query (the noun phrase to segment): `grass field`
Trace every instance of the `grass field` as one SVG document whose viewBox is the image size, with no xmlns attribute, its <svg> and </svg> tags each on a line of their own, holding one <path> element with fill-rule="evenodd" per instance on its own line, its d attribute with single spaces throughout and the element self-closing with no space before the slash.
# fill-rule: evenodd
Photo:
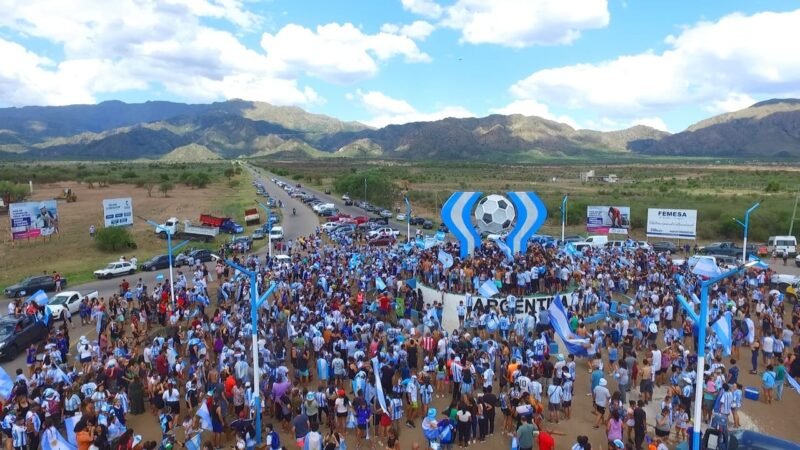
<svg viewBox="0 0 800 450">
<path fill-rule="evenodd" d="M 253 202 L 255 191 L 246 172 L 233 176 L 232 181 L 227 181 L 219 164 L 208 165 L 194 164 L 190 170 L 213 173 L 212 183 L 205 188 L 193 188 L 177 182 L 166 197 L 155 189 L 149 197 L 146 189 L 118 181 L 99 188 L 96 184 L 91 189 L 87 182 L 63 181 L 34 185 L 34 192 L 28 201 L 51 199 L 59 196 L 64 188 L 71 188 L 78 198 L 74 203 L 58 202 L 60 234 L 48 240 L 10 241 L 10 223 L 6 212 L 0 219 L 0 288 L 12 284 L 24 277 L 43 272 L 59 271 L 72 285 L 92 278 L 92 272 L 119 258 L 123 254 L 128 257 L 136 256 L 140 262 L 166 251 L 165 241 L 156 237 L 151 226 L 146 223 L 145 219 L 161 222 L 173 216 L 183 220 L 188 219 L 196 223 L 201 213 L 228 214 L 238 220 L 242 218 L 247 197 Z M 135 220 L 130 230 L 138 246 L 136 250 L 111 254 L 98 250 L 89 236 L 89 227 L 94 224 L 98 229 L 103 227 L 102 199 L 132 197 Z M 164 173 L 171 179 L 177 179 L 184 170 L 180 165 L 161 165 L 155 166 L 129 164 L 127 170 L 138 172 L 150 169 L 149 175 L 159 177 Z M 191 247 L 217 248 L 230 235 L 220 235 L 213 244 L 191 243 Z M 253 231 L 251 226 L 246 233 Z"/>
<path fill-rule="evenodd" d="M 647 208 L 698 209 L 698 240 L 740 239 L 742 231 L 732 218 L 741 217 L 746 209 L 758 200 L 762 205 L 751 217 L 750 239 L 764 242 L 771 235 L 782 235 L 788 232 L 797 193 L 800 188 L 800 167 L 765 163 L 759 164 L 744 161 L 719 163 L 707 160 L 692 160 L 679 164 L 674 159 L 652 164 L 637 164 L 593 165 L 584 160 L 579 163 L 552 165 L 496 165 L 467 163 L 343 162 L 336 164 L 313 162 L 296 163 L 264 161 L 256 163 L 278 173 L 304 183 L 335 191 L 335 182 L 342 177 L 370 172 L 392 181 L 395 187 L 393 205 L 379 205 L 402 209 L 403 194 L 407 193 L 416 215 L 437 219 L 440 207 L 454 191 L 464 190 L 497 193 L 512 191 L 535 191 L 548 206 L 548 218 L 542 233 L 560 234 L 560 204 L 564 195 L 569 194 L 568 227 L 570 233 L 584 232 L 586 207 L 590 205 L 606 205 L 627 206 L 631 207 L 632 236 L 645 239 Z M 619 183 L 581 183 L 580 173 L 592 169 L 598 175 L 617 174 Z M 349 192 L 357 200 L 364 197 L 362 192 Z M 797 235 L 800 222 L 794 228 Z"/>
</svg>

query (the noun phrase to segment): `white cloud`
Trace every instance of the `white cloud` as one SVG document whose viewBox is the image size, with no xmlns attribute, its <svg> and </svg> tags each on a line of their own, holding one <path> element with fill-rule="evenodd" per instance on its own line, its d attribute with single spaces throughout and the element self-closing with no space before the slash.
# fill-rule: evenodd
<svg viewBox="0 0 800 450">
<path fill-rule="evenodd" d="M 400 0 L 404 9 L 413 13 L 434 19 L 438 18 L 442 15 L 443 9 L 439 4 L 432 0 Z"/>
<path fill-rule="evenodd" d="M 564 115 L 557 115 L 552 113 L 547 105 L 543 104 L 531 99 L 515 100 L 504 107 L 498 108 L 490 109 L 491 113 L 507 115 L 518 114 L 529 116 L 533 116 L 555 121 L 569 125 L 575 129 L 579 128 L 577 122 L 568 116 Z"/>
<path fill-rule="evenodd" d="M 424 40 L 435 30 L 435 26 L 425 21 L 418 20 L 413 22 L 413 23 L 401 26 L 394 24 L 384 24 L 381 28 L 382 32 L 393 34 L 397 34 L 416 40 Z"/>
<path fill-rule="evenodd" d="M 754 98 L 746 94 L 731 92 L 724 98 L 712 101 L 705 109 L 710 112 L 715 113 L 720 113 L 736 111 L 749 107 L 757 102 Z"/>
<path fill-rule="evenodd" d="M 359 102 L 373 117 L 367 120 L 360 121 L 372 127 L 383 127 L 390 124 L 401 124 L 415 122 L 439 120 L 450 117 L 461 118 L 475 116 L 468 110 L 459 106 L 446 106 L 432 112 L 420 112 L 405 100 L 392 98 L 378 91 L 371 91 L 365 92 L 358 90 L 350 98 Z"/>
<path fill-rule="evenodd" d="M 13 42 L 5 41 L 0 46 L 0 60 L 22 62 L 11 68 L 6 63 L 0 69 L 0 105 L 91 103 L 98 94 L 163 88 L 166 92 L 193 100 L 216 100 L 234 97 L 268 101 L 278 104 L 310 104 L 322 101 L 316 92 L 306 86 L 300 86 L 294 77 L 283 77 L 262 51 L 249 49 L 232 33 L 205 25 L 201 19 L 217 19 L 246 32 L 261 23 L 261 18 L 244 8 L 244 0 L 166 0 L 160 1 L 116 0 L 112 2 L 85 0 L 58 2 L 43 0 L 6 0 L 0 20 L 0 28 L 48 41 L 63 47 L 64 59 L 59 62 L 49 61 Z"/>
<path fill-rule="evenodd" d="M 373 35 L 366 34 L 350 23 L 342 24 L 331 23 L 319 26 L 314 30 L 293 24 L 287 25 L 274 35 L 263 33 L 261 44 L 266 52 L 270 64 L 286 77 L 292 77 L 299 73 L 305 73 L 330 82 L 341 83 L 349 83 L 374 76 L 379 70 L 378 63 L 400 55 L 408 62 L 427 62 L 431 60 L 429 56 L 420 50 L 411 38 L 385 30 Z"/>
<path fill-rule="evenodd" d="M 640 117 L 629 120 L 622 120 L 606 117 L 602 117 L 598 120 L 586 120 L 586 126 L 582 128 L 598 131 L 613 131 L 627 129 L 639 125 L 647 126 L 661 131 L 670 132 L 665 122 L 659 117 L 654 116 L 652 117 Z"/>
<path fill-rule="evenodd" d="M 511 93 L 518 99 L 536 99 L 547 104 L 587 110 L 601 117 L 628 118 L 654 115 L 672 107 L 709 107 L 720 110 L 746 106 L 753 102 L 752 96 L 800 95 L 800 55 L 795 48 L 800 39 L 800 10 L 782 13 L 766 12 L 751 15 L 731 14 L 715 22 L 702 22 L 686 28 L 678 36 L 669 36 L 665 41 L 670 48 L 660 53 L 648 51 L 594 64 L 583 64 L 540 70 L 512 86 Z"/>
<path fill-rule="evenodd" d="M 497 44 L 510 47 L 525 47 L 535 45 L 548 45 L 569 44 L 578 38 L 583 30 L 603 28 L 609 24 L 608 0 L 459 0 L 454 4 L 447 8 L 443 25 L 459 30 L 462 34 L 461 41 L 473 44 Z"/>
</svg>

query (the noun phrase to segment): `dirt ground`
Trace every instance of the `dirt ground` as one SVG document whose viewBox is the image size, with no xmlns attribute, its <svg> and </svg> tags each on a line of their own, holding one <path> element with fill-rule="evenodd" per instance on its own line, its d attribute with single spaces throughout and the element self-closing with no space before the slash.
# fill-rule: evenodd
<svg viewBox="0 0 800 450">
<path fill-rule="evenodd" d="M 24 277 L 43 272 L 58 271 L 70 281 L 86 280 L 88 272 L 104 267 L 108 262 L 116 260 L 123 254 L 128 257 L 135 255 L 141 261 L 166 251 L 165 241 L 155 237 L 152 227 L 140 218 L 146 218 L 160 223 L 173 216 L 182 220 L 189 219 L 196 223 L 201 213 L 221 214 L 221 209 L 225 199 L 238 194 L 241 190 L 250 188 L 249 181 L 243 178 L 241 185 L 232 189 L 222 182 L 203 189 L 193 189 L 179 184 L 165 197 L 155 189 L 149 198 L 145 189 L 127 185 L 112 185 L 107 187 L 90 189 L 87 185 L 74 182 L 65 182 L 39 186 L 34 186 L 34 192 L 29 201 L 52 199 L 59 196 L 65 188 L 71 188 L 77 194 L 77 201 L 73 203 L 58 201 L 60 234 L 47 240 L 40 239 L 12 242 L 10 236 L 10 222 L 7 214 L 0 217 L 0 286 L 10 285 Z M 89 228 L 93 223 L 98 230 L 104 227 L 102 199 L 132 197 L 135 220 L 132 229 L 138 248 L 134 251 L 111 254 L 96 249 L 89 236 Z"/>
</svg>

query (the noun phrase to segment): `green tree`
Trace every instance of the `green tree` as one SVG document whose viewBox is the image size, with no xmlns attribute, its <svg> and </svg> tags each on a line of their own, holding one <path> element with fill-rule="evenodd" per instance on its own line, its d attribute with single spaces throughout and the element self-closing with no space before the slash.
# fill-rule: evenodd
<svg viewBox="0 0 800 450">
<path fill-rule="evenodd" d="M 9 181 L 0 181 L 0 196 L 7 207 L 9 204 L 24 200 L 29 194 L 29 190 L 27 186 L 20 184 L 16 184 Z"/>
<path fill-rule="evenodd" d="M 152 197 L 152 192 L 156 186 L 156 182 L 155 181 L 151 179 L 152 180 L 146 180 L 143 184 L 144 189 L 147 191 L 148 197 Z"/>
<path fill-rule="evenodd" d="M 227 167 L 224 172 L 224 176 L 230 180 L 235 174 L 235 172 L 234 168 L 230 167 Z"/>
<path fill-rule="evenodd" d="M 387 174 L 380 170 L 369 171 L 353 173 L 341 176 L 335 180 L 334 185 L 335 191 L 342 194 L 347 193 L 354 199 L 360 199 L 364 197 L 365 187 L 366 181 L 366 196 L 368 202 L 388 208 L 391 208 L 398 197 L 399 190 Z"/>
<path fill-rule="evenodd" d="M 164 197 L 167 197 L 169 192 L 170 191 L 174 189 L 174 187 L 173 183 L 166 181 L 160 183 L 158 191 L 162 193 Z"/>
<path fill-rule="evenodd" d="M 95 236 L 95 244 L 100 251 L 110 252 L 114 252 L 127 249 L 136 248 L 136 244 L 132 234 L 125 228 L 118 227 L 109 227 L 98 230 Z"/>
</svg>

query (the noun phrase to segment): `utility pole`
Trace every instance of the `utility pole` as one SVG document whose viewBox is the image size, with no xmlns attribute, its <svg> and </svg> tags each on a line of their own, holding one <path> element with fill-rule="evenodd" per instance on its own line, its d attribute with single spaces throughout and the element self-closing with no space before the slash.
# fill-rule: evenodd
<svg viewBox="0 0 800 450">
<path fill-rule="evenodd" d="M 364 202 L 367 203 L 367 177 L 365 177 L 364 180 Z"/>
<path fill-rule="evenodd" d="M 796 194 L 796 197 L 793 212 L 792 218 L 790 224 L 788 235 L 793 236 L 793 226 L 796 219 L 796 215 L 798 206 L 798 201 L 800 198 L 800 194 Z"/>
</svg>

